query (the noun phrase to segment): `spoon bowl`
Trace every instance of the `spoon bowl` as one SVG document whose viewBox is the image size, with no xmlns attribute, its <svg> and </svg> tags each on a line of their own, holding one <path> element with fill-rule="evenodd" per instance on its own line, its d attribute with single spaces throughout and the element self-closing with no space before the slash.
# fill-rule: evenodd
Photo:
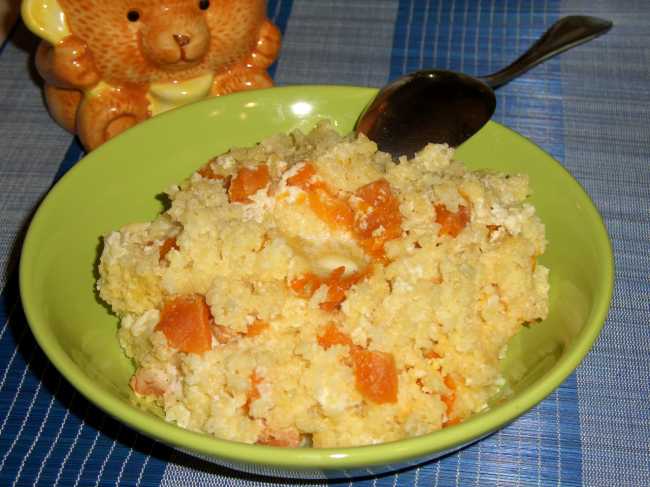
<svg viewBox="0 0 650 487">
<path fill-rule="evenodd" d="M 493 90 L 485 83 L 479 79 L 460 73 L 442 70 L 422 70 L 405 76 L 381 90 L 357 123 L 356 130 L 363 133 L 378 144 L 380 150 L 390 153 L 396 158 L 402 155 L 410 157 L 425 146 L 428 142 L 443 143 L 456 147 L 473 135 L 491 118 L 496 107 L 496 98 Z"/>
<path fill-rule="evenodd" d="M 446 70 L 424 70 L 405 75 L 382 88 L 357 121 L 355 132 L 364 134 L 376 143 L 381 151 L 388 152 L 396 160 L 401 156 L 411 157 L 429 143 L 446 143 L 452 147 L 457 147 L 481 129 L 492 116 L 496 107 L 496 97 L 493 90 L 553 56 L 605 33 L 613 26 L 612 22 L 600 18 L 584 16 L 569 16 L 561 19 L 551 26 L 540 39 L 515 61 L 500 71 L 481 78 Z"/>
</svg>

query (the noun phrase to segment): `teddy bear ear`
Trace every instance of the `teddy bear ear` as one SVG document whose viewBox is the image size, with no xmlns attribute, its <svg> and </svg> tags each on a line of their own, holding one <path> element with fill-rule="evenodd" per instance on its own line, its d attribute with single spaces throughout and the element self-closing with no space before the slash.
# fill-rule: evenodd
<svg viewBox="0 0 650 487">
<path fill-rule="evenodd" d="M 28 28 L 38 36 L 53 44 L 57 43 L 70 34 L 63 10 L 57 0 L 23 0 L 21 10 L 23 20 Z"/>
</svg>

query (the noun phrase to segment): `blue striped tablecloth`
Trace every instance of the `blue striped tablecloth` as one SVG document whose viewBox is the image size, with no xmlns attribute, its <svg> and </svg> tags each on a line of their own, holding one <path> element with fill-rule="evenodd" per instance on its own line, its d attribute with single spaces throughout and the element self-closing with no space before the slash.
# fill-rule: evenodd
<svg viewBox="0 0 650 487">
<path fill-rule="evenodd" d="M 590 14 L 614 20 L 615 28 L 604 37 L 553 59 L 499 90 L 495 119 L 524 134 L 560 160 L 584 186 L 603 215 L 614 245 L 617 269 L 616 285 L 610 314 L 599 341 L 578 370 L 547 399 L 505 429 L 464 450 L 415 469 L 376 478 L 360 479 L 350 485 L 405 486 L 428 485 L 525 485 L 650 486 L 650 4 L 645 0 L 269 0 L 268 13 L 284 33 L 283 53 L 272 74 L 278 84 L 323 83 L 378 86 L 403 73 L 424 67 L 446 68 L 476 74 L 491 73 L 511 61 L 554 21 L 566 14 Z M 0 485 L 86 486 L 91 485 L 235 486 L 284 485 L 284 481 L 257 478 L 221 468 L 175 451 L 138 434 L 103 414 L 75 391 L 46 360 L 27 327 L 17 290 L 17 266 L 22 238 L 34 210 L 53 182 L 83 155 L 76 141 L 51 121 L 43 105 L 33 66 L 36 39 L 18 22 L 0 49 L 0 384 Z"/>
</svg>

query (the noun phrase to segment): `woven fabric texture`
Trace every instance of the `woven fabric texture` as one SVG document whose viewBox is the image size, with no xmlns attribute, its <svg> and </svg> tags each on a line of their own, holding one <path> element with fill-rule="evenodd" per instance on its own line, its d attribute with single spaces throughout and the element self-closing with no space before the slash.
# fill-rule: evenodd
<svg viewBox="0 0 650 487">
<path fill-rule="evenodd" d="M 544 63 L 498 91 L 495 119 L 528 137 L 559 160 L 581 183 L 602 213 L 612 240 L 617 265 L 615 290 L 610 313 L 601 336 L 581 366 L 551 395 L 509 426 L 475 444 L 439 460 L 401 472 L 346 481 L 342 485 L 367 486 L 549 486 L 650 486 L 650 84 L 650 10 L 646 0 L 371 0 L 269 0 L 268 14 L 284 33 L 282 56 L 271 72 L 277 84 L 345 84 L 378 86 L 407 72 L 432 66 L 480 75 L 493 72 L 511 62 L 562 15 L 589 14 L 613 20 L 616 26 L 605 36 Z M 17 264 L 24 233 L 35 208 L 51 186 L 84 155 L 79 143 L 51 120 L 43 104 L 40 83 L 33 67 L 37 39 L 18 21 L 0 48 L 0 379 L 0 485 L 94 486 L 219 486 L 338 485 L 342 482 L 324 478 L 310 483 L 261 477 L 229 470 L 155 442 L 108 417 L 75 391 L 42 354 L 28 327 L 18 293 Z"/>
</svg>

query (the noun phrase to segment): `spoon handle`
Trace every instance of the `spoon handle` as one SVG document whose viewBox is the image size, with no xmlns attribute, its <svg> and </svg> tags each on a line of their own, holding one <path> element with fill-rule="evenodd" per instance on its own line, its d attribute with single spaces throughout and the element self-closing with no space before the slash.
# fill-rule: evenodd
<svg viewBox="0 0 650 487">
<path fill-rule="evenodd" d="M 613 25 L 611 21 L 589 16 L 568 16 L 559 20 L 549 28 L 541 38 L 537 41 L 522 55 L 510 65 L 495 73 L 479 78 L 493 88 L 496 88 L 508 82 L 540 63 L 555 55 L 592 39 L 607 32 Z"/>
</svg>

